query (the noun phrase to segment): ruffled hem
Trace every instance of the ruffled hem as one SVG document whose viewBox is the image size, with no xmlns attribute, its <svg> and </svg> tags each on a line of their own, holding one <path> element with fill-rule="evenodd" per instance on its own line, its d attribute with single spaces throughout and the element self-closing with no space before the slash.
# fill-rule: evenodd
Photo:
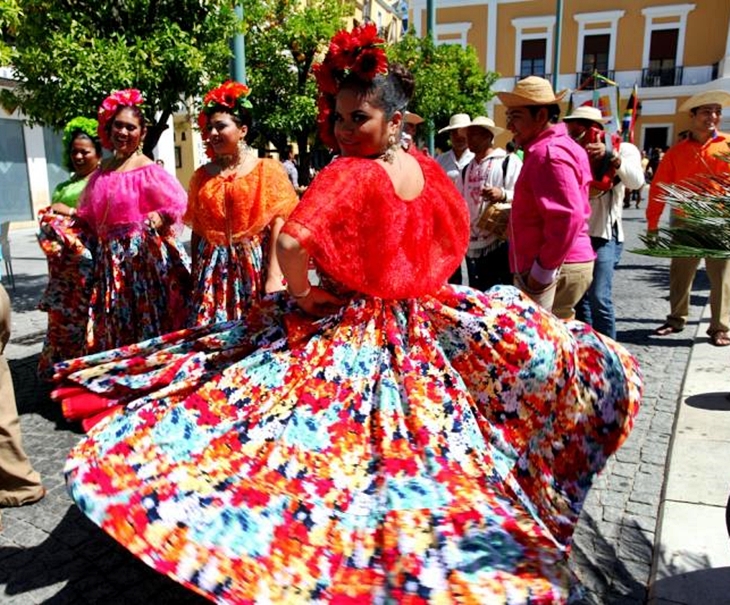
<svg viewBox="0 0 730 605">
<path fill-rule="evenodd" d="M 636 362 L 623 348 L 576 323 L 566 325 L 510 287 L 493 289 L 488 295 L 456 287 L 445 287 L 434 297 L 399 303 L 356 297 L 339 314 L 315 322 L 297 313 L 284 296 L 267 298 L 241 321 L 196 328 L 57 366 L 59 378 L 126 405 L 124 413 L 112 414 L 72 451 L 66 469 L 71 493 L 83 512 L 147 564 L 213 600 L 227 602 L 292 599 L 332 602 L 377 602 L 391 598 L 496 603 L 551 603 L 566 600 L 570 577 L 564 554 L 592 478 L 628 434 L 640 400 L 641 382 Z"/>
</svg>

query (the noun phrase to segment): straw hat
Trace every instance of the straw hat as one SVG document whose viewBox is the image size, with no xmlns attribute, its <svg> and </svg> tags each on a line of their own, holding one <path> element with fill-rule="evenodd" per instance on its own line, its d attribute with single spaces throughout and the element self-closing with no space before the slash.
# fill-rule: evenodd
<svg viewBox="0 0 730 605">
<path fill-rule="evenodd" d="M 603 127 L 607 120 L 603 118 L 601 111 L 598 108 L 586 105 L 575 108 L 571 114 L 563 118 L 563 121 L 568 121 L 582 119 L 591 121 Z"/>
<path fill-rule="evenodd" d="M 406 110 L 404 118 L 405 122 L 411 124 L 418 125 L 424 122 L 423 118 L 417 114 L 407 111 Z"/>
<path fill-rule="evenodd" d="M 693 110 L 691 109 L 705 105 L 719 105 L 722 107 L 730 106 L 730 93 L 722 90 L 711 90 L 696 94 L 683 102 L 679 107 L 679 111 L 683 112 Z"/>
<path fill-rule="evenodd" d="M 536 76 L 529 76 L 517 82 L 512 92 L 498 92 L 497 95 L 504 106 L 509 107 L 534 106 L 550 105 L 557 103 L 562 100 L 567 91 L 562 91 L 556 95 L 549 81 L 543 78 Z"/>
<path fill-rule="evenodd" d="M 487 117 L 483 116 L 478 116 L 468 124 L 465 126 L 470 127 L 474 126 L 481 127 L 488 130 L 495 136 L 496 136 L 505 131 L 505 129 L 496 126 L 493 120 Z"/>
<path fill-rule="evenodd" d="M 443 128 L 438 131 L 439 134 L 449 131 L 461 128 L 464 128 L 470 125 L 471 119 L 469 115 L 464 113 L 459 113 L 451 116 L 449 121 L 449 125 Z"/>
</svg>

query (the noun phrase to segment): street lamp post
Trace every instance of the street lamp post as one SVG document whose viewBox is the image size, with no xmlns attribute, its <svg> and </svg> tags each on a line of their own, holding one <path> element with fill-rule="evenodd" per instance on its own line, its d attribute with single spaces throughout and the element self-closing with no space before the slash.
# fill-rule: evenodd
<svg viewBox="0 0 730 605">
<path fill-rule="evenodd" d="M 240 32 L 233 37 L 231 42 L 233 57 L 231 64 L 231 79 L 242 83 L 246 83 L 246 70 L 245 49 L 244 34 Z M 234 9 L 240 25 L 242 25 L 244 12 L 242 4 L 237 4 Z"/>
<path fill-rule="evenodd" d="M 427 0 L 427 34 L 431 39 L 431 40 L 435 45 L 436 39 L 435 31 L 436 15 L 436 9 L 435 4 L 436 0 Z M 435 148 L 435 137 L 434 133 L 435 127 L 433 119 L 433 116 L 427 116 L 427 128 L 428 126 L 427 141 L 429 153 L 433 157 Z"/>
<path fill-rule="evenodd" d="M 561 37 L 561 29 L 563 17 L 563 0 L 557 0 L 556 9 L 556 22 L 554 43 L 553 66 L 552 82 L 553 88 L 556 92 L 558 89 L 558 79 L 560 67 Z"/>
</svg>

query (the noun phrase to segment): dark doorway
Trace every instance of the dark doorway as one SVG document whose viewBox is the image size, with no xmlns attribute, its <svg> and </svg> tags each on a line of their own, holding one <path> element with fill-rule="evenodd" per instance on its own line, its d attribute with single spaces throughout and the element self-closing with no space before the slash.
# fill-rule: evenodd
<svg viewBox="0 0 730 605">
<path fill-rule="evenodd" d="M 648 153 L 653 149 L 658 148 L 664 150 L 669 144 L 669 128 L 665 126 L 647 127 L 644 129 L 642 147 Z"/>
</svg>

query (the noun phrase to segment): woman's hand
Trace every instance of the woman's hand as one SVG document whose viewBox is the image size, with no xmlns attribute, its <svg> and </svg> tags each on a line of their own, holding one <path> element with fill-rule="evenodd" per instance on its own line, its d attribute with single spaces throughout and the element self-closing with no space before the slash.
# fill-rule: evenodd
<svg viewBox="0 0 730 605">
<path fill-rule="evenodd" d="M 268 276 L 266 280 L 264 288 L 265 290 L 265 294 L 269 294 L 281 291 L 285 289 L 285 286 L 282 275 L 277 276 Z"/>
<path fill-rule="evenodd" d="M 295 298 L 295 301 L 303 311 L 309 314 L 319 318 L 328 316 L 336 313 L 344 306 L 345 301 L 335 296 L 329 292 L 313 285 L 305 296 L 299 298 Z"/>
<path fill-rule="evenodd" d="M 74 216 L 76 213 L 76 209 L 72 208 L 65 204 L 60 202 L 55 203 L 51 204 L 51 211 L 58 214 L 69 216 Z"/>
<path fill-rule="evenodd" d="M 155 229 L 159 229 L 164 225 L 164 221 L 161 215 L 156 211 L 152 211 L 147 215 L 146 224 L 150 227 Z"/>
</svg>

